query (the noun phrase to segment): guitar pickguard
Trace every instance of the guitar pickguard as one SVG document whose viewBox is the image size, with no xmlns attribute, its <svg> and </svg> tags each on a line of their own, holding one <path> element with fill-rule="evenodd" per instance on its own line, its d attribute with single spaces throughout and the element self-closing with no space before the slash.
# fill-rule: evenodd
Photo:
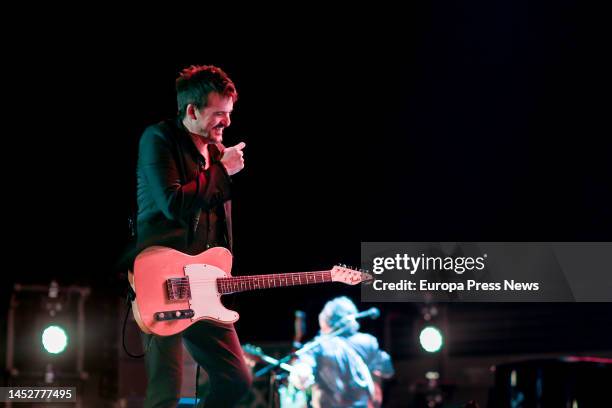
<svg viewBox="0 0 612 408">
<path fill-rule="evenodd" d="M 203 319 L 211 319 L 220 321 L 224 323 L 233 323 L 239 319 L 238 313 L 227 309 L 223 306 L 220 299 L 221 295 L 218 290 L 216 278 L 224 278 L 228 276 L 223 270 L 215 266 L 206 264 L 189 264 L 184 267 L 185 275 L 189 277 L 189 282 L 191 293 L 191 299 L 189 299 L 190 308 L 195 312 L 192 321 Z"/>
</svg>

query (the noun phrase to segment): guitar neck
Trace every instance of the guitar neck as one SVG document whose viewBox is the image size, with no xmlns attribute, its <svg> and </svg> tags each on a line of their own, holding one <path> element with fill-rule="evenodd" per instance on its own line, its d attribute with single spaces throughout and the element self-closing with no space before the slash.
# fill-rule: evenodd
<svg viewBox="0 0 612 408">
<path fill-rule="evenodd" d="M 226 294 L 261 289 L 314 284 L 328 282 L 332 282 L 331 271 L 322 271 L 260 275 L 223 278 L 217 278 L 217 286 L 220 294 Z"/>
</svg>

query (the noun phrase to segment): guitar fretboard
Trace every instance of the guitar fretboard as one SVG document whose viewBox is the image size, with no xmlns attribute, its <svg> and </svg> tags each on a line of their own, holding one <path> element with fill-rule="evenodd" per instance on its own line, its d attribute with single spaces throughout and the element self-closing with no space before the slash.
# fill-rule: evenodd
<svg viewBox="0 0 612 408">
<path fill-rule="evenodd" d="M 217 285 L 219 293 L 226 294 L 252 290 L 291 286 L 304 285 L 328 282 L 332 282 L 331 271 L 318 271 L 316 272 L 309 272 L 291 273 L 245 276 L 225 278 L 217 278 Z"/>
</svg>

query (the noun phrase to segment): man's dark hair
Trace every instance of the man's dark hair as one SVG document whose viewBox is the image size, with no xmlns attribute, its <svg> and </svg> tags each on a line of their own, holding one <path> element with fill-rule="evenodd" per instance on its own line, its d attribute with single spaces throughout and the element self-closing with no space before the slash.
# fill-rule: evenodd
<svg viewBox="0 0 612 408">
<path fill-rule="evenodd" d="M 224 96 L 232 98 L 236 102 L 238 95 L 234 84 L 224 71 L 217 67 L 210 65 L 193 66 L 183 69 L 176 81 L 176 88 L 179 118 L 183 118 L 186 113 L 187 105 L 192 104 L 199 109 L 206 107 L 208 102 L 208 95 L 212 92 L 216 92 Z"/>
</svg>

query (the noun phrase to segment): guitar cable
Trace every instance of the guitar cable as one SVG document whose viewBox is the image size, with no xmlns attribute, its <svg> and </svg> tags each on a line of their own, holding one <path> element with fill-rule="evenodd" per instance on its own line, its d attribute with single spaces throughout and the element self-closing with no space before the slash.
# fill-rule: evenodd
<svg viewBox="0 0 612 408">
<path fill-rule="evenodd" d="M 138 354 L 140 355 L 133 354 L 128 350 L 125 341 L 125 334 L 127 323 L 128 317 L 132 307 L 132 303 L 135 299 L 136 295 L 132 288 L 129 285 L 127 294 L 126 299 L 127 308 L 123 324 L 122 333 L 122 343 L 125 353 L 129 356 L 133 358 L 142 358 L 146 353 Z M 198 389 L 200 373 L 200 366 L 199 363 L 196 367 L 195 392 L 194 408 L 196 407 L 198 402 Z M 149 340 L 150 342 L 153 336 Z"/>
<path fill-rule="evenodd" d="M 127 348 L 125 340 L 125 335 L 127 322 L 129 314 L 132 308 L 132 303 L 135 299 L 136 295 L 132 288 L 128 284 L 128 290 L 127 294 L 126 299 L 127 308 L 123 324 L 122 333 L 122 345 L 124 350 L 127 355 L 133 358 L 140 358 L 144 357 L 145 353 L 139 354 L 140 355 L 130 353 L 130 352 Z"/>
<path fill-rule="evenodd" d="M 149 338 L 149 343 L 142 354 L 138 355 L 130 353 L 126 346 L 125 337 L 126 327 L 129 314 L 132 308 L 132 303 L 136 298 L 136 294 L 134 290 L 130 284 L 127 285 L 126 302 L 127 308 L 123 324 L 122 331 L 122 345 L 125 352 L 129 357 L 136 358 L 142 358 L 146 354 L 146 350 L 148 350 L 152 336 Z M 128 224 L 128 240 L 135 246 L 136 232 L 136 227 L 137 211 L 133 207 L 131 213 L 127 218 Z M 132 266 L 133 264 L 133 258 L 132 260 Z"/>
</svg>

